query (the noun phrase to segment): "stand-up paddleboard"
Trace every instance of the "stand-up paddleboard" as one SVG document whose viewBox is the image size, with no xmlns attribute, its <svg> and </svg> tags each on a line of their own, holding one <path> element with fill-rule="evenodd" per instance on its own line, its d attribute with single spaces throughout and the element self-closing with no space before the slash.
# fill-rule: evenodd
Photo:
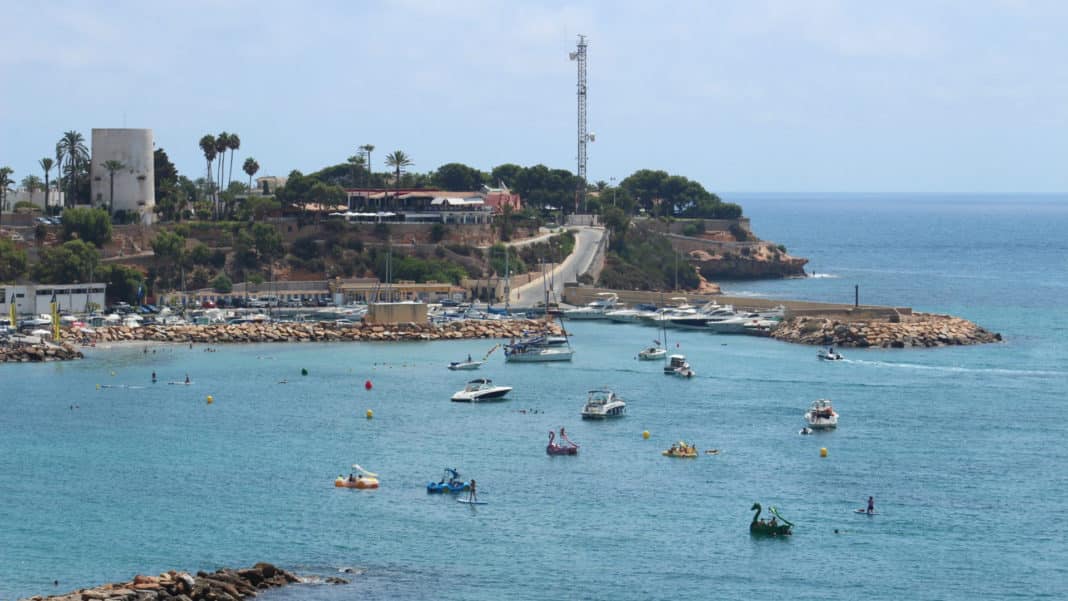
<svg viewBox="0 0 1068 601">
<path fill-rule="evenodd" d="M 191 382 L 175 381 L 171 381 L 167 384 L 174 385 L 190 385 L 193 383 Z"/>
<path fill-rule="evenodd" d="M 866 509 L 862 508 L 860 509 L 855 509 L 854 512 L 858 514 L 872 515 L 876 515 L 878 513 L 877 511 L 873 511 L 869 513 Z"/>
<path fill-rule="evenodd" d="M 468 504 L 473 505 L 484 505 L 488 502 L 468 499 L 466 498 L 457 498 L 456 501 L 460 503 Z"/>
</svg>

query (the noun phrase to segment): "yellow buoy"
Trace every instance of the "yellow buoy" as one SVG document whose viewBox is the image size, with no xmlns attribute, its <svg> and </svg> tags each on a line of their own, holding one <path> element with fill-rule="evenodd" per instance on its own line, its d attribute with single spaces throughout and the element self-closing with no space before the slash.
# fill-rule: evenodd
<svg viewBox="0 0 1068 601">
<path fill-rule="evenodd" d="M 820 457 L 825 458 L 828 456 L 828 451 L 826 447 L 824 447 L 820 449 Z"/>
<path fill-rule="evenodd" d="M 99 390 L 101 389 L 101 385 L 100 384 L 96 384 L 96 389 Z"/>
<path fill-rule="evenodd" d="M 208 395 L 206 398 L 206 400 L 208 404 L 212 404 L 214 400 L 213 396 L 212 395 Z"/>
<path fill-rule="evenodd" d="M 365 413 L 366 418 L 368 419 L 372 419 L 373 417 L 373 412 L 371 409 L 367 409 Z"/>
<path fill-rule="evenodd" d="M 642 432 L 642 435 L 643 439 L 647 439 L 646 440 L 650 438 L 650 434 L 648 430 L 646 430 Z"/>
</svg>

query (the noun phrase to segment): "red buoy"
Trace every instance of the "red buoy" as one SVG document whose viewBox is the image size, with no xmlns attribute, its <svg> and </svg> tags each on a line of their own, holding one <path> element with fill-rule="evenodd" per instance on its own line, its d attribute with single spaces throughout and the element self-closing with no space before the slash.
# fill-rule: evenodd
<svg viewBox="0 0 1068 601">
<path fill-rule="evenodd" d="M 364 386 L 366 390 L 370 391 L 373 387 L 372 383 L 370 380 L 366 380 Z"/>
</svg>

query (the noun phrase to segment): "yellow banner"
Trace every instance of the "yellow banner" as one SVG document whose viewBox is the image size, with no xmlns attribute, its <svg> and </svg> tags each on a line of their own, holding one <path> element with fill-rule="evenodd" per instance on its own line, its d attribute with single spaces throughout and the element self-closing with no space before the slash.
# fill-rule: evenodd
<svg viewBox="0 0 1068 601">
<path fill-rule="evenodd" d="M 17 323 L 16 306 L 13 300 L 10 304 L 10 309 L 9 314 L 10 324 L 12 328 L 17 328 Z"/>
<path fill-rule="evenodd" d="M 58 307 L 58 302 L 52 302 L 51 305 L 52 312 L 52 316 L 53 336 L 55 341 L 60 341 L 60 319 Z"/>
</svg>

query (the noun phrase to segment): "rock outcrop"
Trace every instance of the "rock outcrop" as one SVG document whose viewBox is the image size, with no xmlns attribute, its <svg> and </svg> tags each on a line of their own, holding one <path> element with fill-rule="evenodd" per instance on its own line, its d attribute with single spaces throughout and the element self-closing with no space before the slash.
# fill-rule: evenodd
<svg viewBox="0 0 1068 601">
<path fill-rule="evenodd" d="M 798 277 L 806 276 L 804 268 L 809 259 L 790 256 L 768 242 L 731 249 L 715 249 L 697 250 L 689 253 L 690 262 L 695 265 L 702 277 L 711 280 L 728 280 Z"/>
<path fill-rule="evenodd" d="M 82 358 L 84 356 L 69 341 L 61 344 L 54 344 L 42 342 L 38 343 L 17 343 L 0 343 L 0 363 L 9 362 L 37 362 L 60 361 Z"/>
<path fill-rule="evenodd" d="M 1001 335 L 987 330 L 965 319 L 948 315 L 914 313 L 885 320 L 844 321 L 815 317 L 796 317 L 783 321 L 772 333 L 773 338 L 789 342 L 824 346 L 897 348 L 928 347 L 980 344 L 1001 341 Z"/>
<path fill-rule="evenodd" d="M 128 582 L 112 583 L 90 588 L 76 590 L 62 595 L 29 597 L 21 601 L 237 601 L 256 596 L 262 590 L 300 582 L 300 578 L 287 571 L 268 563 L 259 563 L 248 569 L 221 569 L 211 573 L 197 572 L 195 576 L 185 572 L 171 571 L 155 576 L 138 575 Z M 325 582 L 339 584 L 349 582 L 340 578 L 330 578 Z"/>
</svg>

